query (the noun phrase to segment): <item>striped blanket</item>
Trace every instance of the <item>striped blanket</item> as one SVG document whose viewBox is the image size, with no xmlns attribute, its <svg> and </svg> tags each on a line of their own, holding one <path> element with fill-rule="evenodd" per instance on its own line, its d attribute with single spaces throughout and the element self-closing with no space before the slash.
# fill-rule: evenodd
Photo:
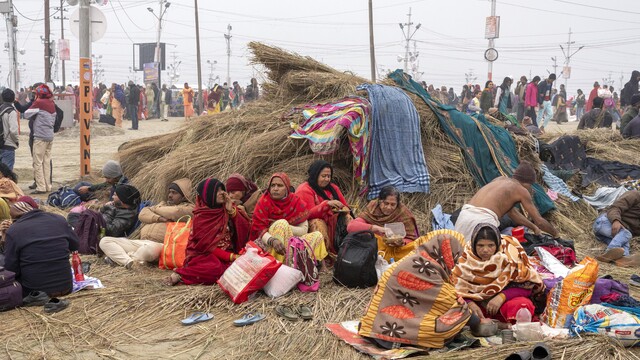
<svg viewBox="0 0 640 360">
<path fill-rule="evenodd" d="M 294 108 L 289 115 L 300 111 L 305 119 L 299 124 L 291 123 L 293 131 L 289 138 L 308 140 L 312 151 L 317 154 L 332 154 L 339 148 L 339 140 L 344 130 L 347 129 L 351 152 L 354 158 L 353 165 L 354 175 L 360 186 L 364 185 L 367 173 L 369 154 L 369 128 L 368 119 L 371 109 L 370 103 L 363 97 L 351 96 L 332 103 L 309 105 L 299 108 Z"/>
<path fill-rule="evenodd" d="M 430 181 L 421 140 L 420 119 L 416 109 L 410 98 L 400 88 L 374 84 L 362 84 L 357 89 L 363 89 L 367 91 L 372 105 L 371 148 L 368 198 L 372 199 L 378 196 L 381 188 L 390 185 L 394 186 L 401 192 L 413 193 L 417 192 L 428 193 Z"/>
</svg>

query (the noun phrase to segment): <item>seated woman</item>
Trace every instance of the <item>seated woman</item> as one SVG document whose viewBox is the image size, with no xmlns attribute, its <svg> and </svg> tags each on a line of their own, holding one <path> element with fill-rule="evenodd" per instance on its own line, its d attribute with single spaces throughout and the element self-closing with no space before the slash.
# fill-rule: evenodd
<svg viewBox="0 0 640 360">
<path fill-rule="evenodd" d="M 544 291 L 544 285 L 540 276 L 531 265 L 525 252 L 517 239 L 505 235 L 501 236 L 499 230 L 493 225 L 481 223 L 474 229 L 471 242 L 466 245 L 464 252 L 453 271 L 454 283 L 457 291 L 468 303 L 471 310 L 481 318 L 488 317 L 503 322 L 502 327 L 508 327 L 505 323 L 514 322 L 518 311 L 522 308 L 527 308 L 533 317 L 535 307 L 530 299 L 532 295 L 536 295 Z"/>
<path fill-rule="evenodd" d="M 388 261 L 392 258 L 396 261 L 401 259 L 415 249 L 412 241 L 419 237 L 416 221 L 412 213 L 405 205 L 401 204 L 400 192 L 392 186 L 386 186 L 381 189 L 378 199 L 370 201 L 364 210 L 358 214 L 358 217 L 349 223 L 347 227 L 348 232 L 353 232 L 370 230 L 375 234 L 377 239 L 379 252 L 384 252 L 384 258 Z M 385 224 L 395 223 L 393 222 L 399 222 L 404 223 L 406 234 L 401 244 L 395 244 L 386 240 Z"/>
<path fill-rule="evenodd" d="M 284 173 L 276 173 L 270 179 L 267 191 L 261 196 L 254 210 L 249 239 L 257 240 L 257 244 L 270 253 L 279 261 L 283 261 L 288 241 L 292 236 L 297 236 L 306 240 L 312 249 L 316 260 L 321 261 L 326 257 L 327 253 L 322 234 L 318 232 L 308 233 L 308 217 L 309 213 L 303 201 L 294 193 L 290 193 L 290 178 Z"/>
<path fill-rule="evenodd" d="M 380 345 L 389 349 L 401 344 L 406 344 L 428 348 L 442 348 L 446 342 L 456 336 L 471 319 L 472 315 L 467 304 L 459 297 L 453 284 L 450 275 L 457 259 L 462 255 L 464 247 L 464 237 L 459 233 L 449 230 L 437 230 L 415 240 L 416 249 L 401 261 L 396 263 L 382 275 L 365 315 L 361 320 L 358 333 L 362 336 L 370 338 Z"/>
<path fill-rule="evenodd" d="M 249 218 L 243 210 L 237 208 L 225 190 L 224 184 L 216 179 L 208 178 L 199 183 L 197 187 L 196 205 L 193 211 L 193 225 L 186 251 L 184 266 L 175 270 L 167 280 L 167 285 L 175 285 L 181 282 L 187 285 L 197 284 L 210 285 L 214 284 L 235 259 L 239 256 L 238 253 L 246 244 L 249 232 Z"/>
<path fill-rule="evenodd" d="M 10 202 L 16 202 L 18 197 L 25 196 L 23 192 L 17 184 L 18 179 L 16 174 L 7 166 L 3 163 L 0 163 L 0 198 L 4 198 Z"/>
<path fill-rule="evenodd" d="M 226 182 L 226 189 L 234 204 L 245 211 L 251 219 L 257 202 L 261 195 L 256 184 L 248 180 L 243 176 L 237 173 L 231 175 Z"/>
<path fill-rule="evenodd" d="M 334 245 L 334 238 L 339 216 L 345 217 L 344 222 L 345 226 L 352 218 L 348 213 L 350 210 L 344 197 L 339 188 L 332 181 L 333 168 L 329 163 L 323 160 L 318 160 L 313 162 L 308 171 L 308 180 L 300 185 L 296 190 L 296 194 L 305 204 L 309 210 L 309 225 L 310 231 L 318 231 L 322 233 L 324 238 L 326 247 L 331 254 L 336 254 L 337 250 Z"/>
</svg>

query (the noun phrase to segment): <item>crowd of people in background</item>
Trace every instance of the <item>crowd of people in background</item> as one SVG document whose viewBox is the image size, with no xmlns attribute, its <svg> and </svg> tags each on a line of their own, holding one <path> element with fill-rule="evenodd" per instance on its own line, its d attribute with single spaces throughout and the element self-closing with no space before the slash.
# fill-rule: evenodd
<svg viewBox="0 0 640 360">
<path fill-rule="evenodd" d="M 640 97 L 633 98 L 638 92 L 638 84 L 640 80 L 640 71 L 633 71 L 630 79 L 624 86 L 619 95 L 612 85 L 595 82 L 588 95 L 581 89 L 577 89 L 576 95 L 569 98 L 564 83 L 555 88 L 556 74 L 551 74 L 545 79 L 535 75 L 530 81 L 524 74 L 514 85 L 515 79 L 506 76 L 498 86 L 489 79 L 482 88 L 480 84 L 464 84 L 461 93 L 457 95 L 453 88 L 444 86 L 438 88 L 423 81 L 422 85 L 432 98 L 443 104 L 457 107 L 460 111 L 470 114 L 489 113 L 492 108 L 504 114 L 512 114 L 519 123 L 528 122 L 535 132 L 543 133 L 551 120 L 559 124 L 569 122 L 569 116 L 575 116 L 579 123 L 578 129 L 616 126 L 625 137 L 640 137 L 640 129 L 635 132 L 631 130 L 640 127 L 640 118 L 630 127 L 626 127 L 637 116 L 640 105 Z"/>
</svg>

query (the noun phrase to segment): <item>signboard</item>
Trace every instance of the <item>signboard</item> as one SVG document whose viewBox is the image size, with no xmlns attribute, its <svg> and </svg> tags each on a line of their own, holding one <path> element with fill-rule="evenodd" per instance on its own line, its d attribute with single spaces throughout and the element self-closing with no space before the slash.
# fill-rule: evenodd
<svg viewBox="0 0 640 360">
<path fill-rule="evenodd" d="M 90 151 L 90 126 L 92 114 L 92 67 L 91 58 L 81 57 L 80 60 L 80 81 L 79 85 L 80 91 L 80 112 L 79 116 L 80 130 L 80 175 L 85 176 L 89 175 L 91 170 Z"/>
<path fill-rule="evenodd" d="M 485 39 L 494 39 L 499 38 L 500 22 L 500 16 L 490 16 L 486 18 L 485 31 Z"/>
<path fill-rule="evenodd" d="M 569 66 L 564 66 L 563 69 L 562 76 L 566 79 L 570 79 L 571 73 L 571 67 Z"/>
<path fill-rule="evenodd" d="M 59 39 L 58 42 L 58 58 L 63 61 L 71 60 L 70 59 L 70 44 L 68 39 Z"/>
<path fill-rule="evenodd" d="M 158 77 L 159 63 L 145 63 L 144 66 L 143 81 L 145 85 L 148 84 L 154 83 L 158 84 Z"/>
</svg>

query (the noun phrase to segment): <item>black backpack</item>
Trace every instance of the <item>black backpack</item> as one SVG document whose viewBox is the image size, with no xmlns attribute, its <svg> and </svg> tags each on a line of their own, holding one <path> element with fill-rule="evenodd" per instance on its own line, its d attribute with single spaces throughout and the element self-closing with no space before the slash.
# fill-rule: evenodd
<svg viewBox="0 0 640 360">
<path fill-rule="evenodd" d="M 15 273 L 7 270 L 0 266 L 0 311 L 4 311 L 9 310 L 22 305 L 23 301 L 22 294 L 22 287 L 20 283 L 15 280 Z"/>
<path fill-rule="evenodd" d="M 378 280 L 375 268 L 375 264 L 377 259 L 377 243 L 376 239 L 371 231 L 361 231 L 348 234 L 339 245 L 337 259 L 334 268 L 333 278 L 335 283 L 352 288 L 362 288 L 371 287 L 377 284 Z"/>
</svg>

